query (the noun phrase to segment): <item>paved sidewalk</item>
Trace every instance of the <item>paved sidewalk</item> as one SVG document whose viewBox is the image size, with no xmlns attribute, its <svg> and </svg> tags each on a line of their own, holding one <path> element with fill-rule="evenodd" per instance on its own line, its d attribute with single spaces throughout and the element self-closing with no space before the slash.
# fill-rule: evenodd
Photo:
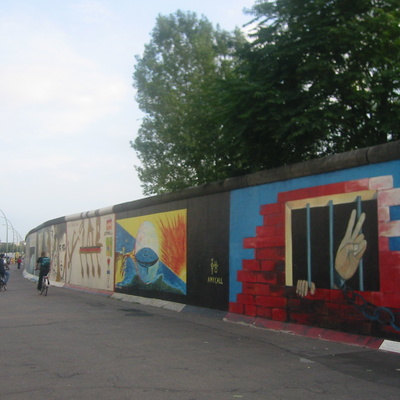
<svg viewBox="0 0 400 400">
<path fill-rule="evenodd" d="M 53 400 L 75 400 L 136 399 L 145 400 L 256 399 L 337 400 L 380 397 L 390 400 L 399 399 L 400 379 L 400 354 L 312 338 L 222 321 L 221 314 L 185 306 L 178 312 L 166 308 L 127 302 L 70 288 L 50 287 L 48 297 L 38 295 L 34 283 L 23 277 L 22 271 L 13 266 L 7 292 L 0 292 L 0 315 L 0 366 L 2 373 L 1 400 L 33 400 L 45 398 Z"/>
<path fill-rule="evenodd" d="M 114 299 L 129 302 L 172 310 L 178 312 L 188 312 L 200 314 L 206 316 L 253 327 L 267 329 L 296 335 L 354 345 L 376 349 L 382 349 L 388 351 L 395 352 L 400 354 L 400 331 L 399 334 L 399 341 L 385 340 L 380 338 L 354 334 L 327 329 L 296 324 L 269 320 L 257 317 L 252 317 L 215 310 L 203 308 L 161 300 L 117 293 L 111 293 L 108 291 L 79 287 L 74 285 L 68 285 L 53 283 L 54 285 L 84 292 L 108 296 Z M 34 282 L 37 282 L 37 276 L 30 275 L 24 271 L 23 273 L 24 277 Z"/>
</svg>

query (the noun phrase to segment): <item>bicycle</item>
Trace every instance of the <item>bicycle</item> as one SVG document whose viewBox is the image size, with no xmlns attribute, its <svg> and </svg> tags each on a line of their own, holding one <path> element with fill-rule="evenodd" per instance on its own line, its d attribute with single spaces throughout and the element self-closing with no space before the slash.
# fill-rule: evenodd
<svg viewBox="0 0 400 400">
<path fill-rule="evenodd" d="M 48 292 L 48 288 L 50 285 L 50 283 L 48 275 L 44 275 L 46 276 L 43 276 L 41 290 L 40 288 L 40 292 L 41 296 L 43 293 L 46 297 Z"/>
<path fill-rule="evenodd" d="M 7 289 L 7 285 L 3 277 L 0 277 L 0 291 L 2 290 L 6 291 Z"/>
</svg>

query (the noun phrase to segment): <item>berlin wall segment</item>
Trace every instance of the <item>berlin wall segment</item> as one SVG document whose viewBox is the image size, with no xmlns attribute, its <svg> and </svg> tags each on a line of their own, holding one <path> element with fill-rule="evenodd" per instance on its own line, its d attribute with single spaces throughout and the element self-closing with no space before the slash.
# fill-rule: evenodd
<svg viewBox="0 0 400 400">
<path fill-rule="evenodd" d="M 400 141 L 258 173 L 252 175 L 113 206 L 103 209 L 59 218 L 42 224 L 27 234 L 27 269 L 32 275 L 37 256 L 43 250 L 48 251 L 53 259 L 51 279 L 59 284 L 96 289 L 101 291 L 161 299 L 267 319 L 271 321 L 293 323 L 399 340 L 400 279 Z M 352 260 L 348 265 L 342 261 L 345 251 Z"/>
</svg>

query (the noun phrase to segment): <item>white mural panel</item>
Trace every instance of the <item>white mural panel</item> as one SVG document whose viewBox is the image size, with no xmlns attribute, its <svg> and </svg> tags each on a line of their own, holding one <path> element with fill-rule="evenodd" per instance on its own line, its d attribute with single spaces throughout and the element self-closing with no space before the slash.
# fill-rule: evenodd
<svg viewBox="0 0 400 400">
<path fill-rule="evenodd" d="M 115 219 L 113 214 L 71 221 L 67 223 L 67 265 L 65 273 L 65 283 L 89 288 L 112 291 L 114 284 L 114 235 Z"/>
</svg>

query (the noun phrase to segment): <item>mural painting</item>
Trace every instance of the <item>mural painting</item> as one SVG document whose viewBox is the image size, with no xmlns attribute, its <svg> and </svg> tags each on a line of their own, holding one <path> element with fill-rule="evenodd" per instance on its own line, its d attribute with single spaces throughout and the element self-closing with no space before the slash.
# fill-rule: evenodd
<svg viewBox="0 0 400 400">
<path fill-rule="evenodd" d="M 35 234 L 30 235 L 27 242 L 27 251 L 26 258 L 30 261 L 25 265 L 26 271 L 35 276 L 36 261 L 42 252 L 44 250 L 51 259 L 50 279 L 54 282 L 63 282 L 66 262 L 66 223 L 59 224 L 56 224 L 42 229 Z"/>
<path fill-rule="evenodd" d="M 113 290 L 114 284 L 113 278 L 114 274 L 113 266 L 114 264 L 113 242 L 114 234 L 114 215 L 106 215 L 89 218 L 86 218 L 67 222 L 67 262 L 63 277 L 65 283 L 104 290 Z"/>
<path fill-rule="evenodd" d="M 380 284 L 379 272 L 377 212 L 376 191 L 364 191 L 341 195 L 325 196 L 286 203 L 286 284 L 290 286 L 295 285 L 300 296 L 307 295 L 309 289 L 312 296 L 318 288 L 337 289 L 347 286 L 359 290 L 379 291 Z"/>
<path fill-rule="evenodd" d="M 399 258 L 399 247 L 400 231 L 398 211 L 400 203 L 400 177 L 391 175 L 368 176 L 372 169 L 368 166 L 351 171 L 344 171 L 322 176 L 316 176 L 267 185 L 263 188 L 247 189 L 233 195 L 233 209 L 243 213 L 242 201 L 253 197 L 249 205 L 258 203 L 259 217 L 250 216 L 255 223 L 255 234 L 231 217 L 231 276 L 236 276 L 230 287 L 230 311 L 269 319 L 324 327 L 377 336 L 396 337 L 400 334 L 400 295 L 398 289 L 400 283 Z M 388 172 L 393 170 L 393 163 L 388 163 Z M 269 201 L 261 202 L 264 195 Z M 235 258 L 236 250 L 241 255 Z M 242 226 L 245 233 L 240 234 Z M 386 169 L 382 165 L 381 173 Z M 249 216 L 253 211 L 247 210 Z"/>
<path fill-rule="evenodd" d="M 122 293 L 133 294 L 136 290 L 166 292 L 182 295 L 186 295 L 187 265 L 187 214 L 186 210 L 173 211 L 123 219 L 117 219 L 116 224 L 116 259 L 115 290 Z"/>
<path fill-rule="evenodd" d="M 53 261 L 50 279 L 56 282 L 119 293 L 167 300 L 275 321 L 272 325 L 291 323 L 308 326 L 400 340 L 400 161 L 398 157 L 398 144 L 366 149 L 323 160 L 255 174 L 163 196 L 118 205 L 103 209 L 48 221 L 29 233 L 26 248 L 27 272 L 33 274 L 37 258 L 41 251 L 48 252 Z"/>
<path fill-rule="evenodd" d="M 50 277 L 53 281 L 61 283 L 65 283 L 65 268 L 67 264 L 67 253 L 66 249 L 67 241 L 66 243 L 67 237 L 66 230 L 67 224 L 63 223 L 61 224 L 53 225 L 51 228 L 51 235 L 52 239 L 51 244 L 50 251 L 48 251 L 49 256 L 51 259 L 51 268 Z"/>
<path fill-rule="evenodd" d="M 34 275 L 35 271 L 35 267 L 37 258 L 36 254 L 38 253 L 36 251 L 37 233 L 33 233 L 28 236 L 26 242 L 26 248 L 24 264 L 25 270 L 30 274 Z"/>
</svg>

